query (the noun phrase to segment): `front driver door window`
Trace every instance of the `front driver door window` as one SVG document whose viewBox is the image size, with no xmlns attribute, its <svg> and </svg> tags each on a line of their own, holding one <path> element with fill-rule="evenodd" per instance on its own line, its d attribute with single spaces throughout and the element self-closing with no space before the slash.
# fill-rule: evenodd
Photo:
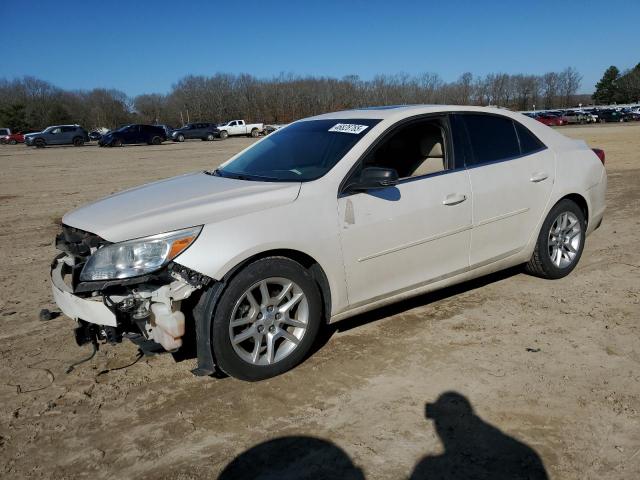
<svg viewBox="0 0 640 480">
<path fill-rule="evenodd" d="M 374 166 L 397 169 L 401 179 L 397 186 L 365 192 L 345 192 L 338 198 L 338 212 L 350 307 L 356 307 L 385 295 L 406 291 L 464 271 L 468 268 L 468 260 L 471 226 L 471 191 L 467 170 L 456 168 L 455 153 L 449 132 L 447 119 L 430 117 L 397 127 L 388 135 L 361 161 L 353 175 L 357 175 L 360 168 Z"/>
</svg>

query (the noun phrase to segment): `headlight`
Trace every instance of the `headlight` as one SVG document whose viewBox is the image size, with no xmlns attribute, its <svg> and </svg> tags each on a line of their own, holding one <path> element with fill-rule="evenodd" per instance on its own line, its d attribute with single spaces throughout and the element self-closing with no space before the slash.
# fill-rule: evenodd
<svg viewBox="0 0 640 480">
<path fill-rule="evenodd" d="M 82 271 L 80 277 L 80 281 L 89 281 L 128 278 L 150 273 L 162 267 L 172 260 L 190 246 L 195 240 L 203 227 L 199 226 L 127 241 L 106 246 L 99 249 L 89 258 Z"/>
</svg>

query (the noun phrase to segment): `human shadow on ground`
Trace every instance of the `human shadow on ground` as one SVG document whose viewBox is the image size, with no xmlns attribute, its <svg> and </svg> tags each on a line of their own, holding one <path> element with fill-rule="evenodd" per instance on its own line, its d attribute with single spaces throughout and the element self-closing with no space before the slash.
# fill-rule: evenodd
<svg viewBox="0 0 640 480">
<path fill-rule="evenodd" d="M 415 467 L 411 475 L 410 480 L 454 479 L 531 480 L 542 480 L 548 477 L 541 458 L 532 448 L 510 436 L 483 420 L 475 414 L 471 405 L 467 398 L 456 392 L 445 392 L 433 403 L 426 403 L 425 418 L 433 421 L 438 435 L 444 447 L 444 452 L 440 455 L 428 455 L 422 458 Z"/>
<path fill-rule="evenodd" d="M 354 465 L 347 454 L 334 444 L 328 441 L 316 438 L 304 436 L 288 436 L 261 443 L 240 454 L 225 467 L 217 479 L 225 480 L 276 479 L 280 480 L 295 479 L 322 480 L 336 479 L 353 480 L 364 480 L 364 476 L 361 470 Z"/>
<path fill-rule="evenodd" d="M 410 476 L 410 480 L 463 480 L 467 479 L 516 480 L 547 480 L 548 476 L 541 458 L 532 448 L 510 436 L 478 417 L 466 397 L 456 392 L 444 392 L 435 403 L 426 403 L 425 414 L 427 419 L 434 422 L 436 431 L 444 447 L 444 452 L 439 455 L 426 455 L 418 462 Z M 261 443 L 240 454 L 227 465 L 218 478 L 224 480 L 277 479 L 281 480 L 302 479 L 343 479 L 364 480 L 363 471 L 354 464 L 346 453 L 330 441 L 306 436 L 288 436 Z"/>
</svg>

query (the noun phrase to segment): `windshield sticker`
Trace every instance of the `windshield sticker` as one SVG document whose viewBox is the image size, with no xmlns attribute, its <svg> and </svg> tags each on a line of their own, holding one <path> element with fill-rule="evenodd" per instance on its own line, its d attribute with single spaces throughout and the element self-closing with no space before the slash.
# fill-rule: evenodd
<svg viewBox="0 0 640 480">
<path fill-rule="evenodd" d="M 337 132 L 355 134 L 359 134 L 363 131 L 369 127 L 367 125 L 349 124 L 338 123 L 332 127 L 327 131 L 332 132 Z"/>
</svg>

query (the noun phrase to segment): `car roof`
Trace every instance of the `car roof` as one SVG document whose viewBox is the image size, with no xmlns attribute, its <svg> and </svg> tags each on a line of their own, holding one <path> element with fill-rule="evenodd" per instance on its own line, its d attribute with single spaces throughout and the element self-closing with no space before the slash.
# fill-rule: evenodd
<svg viewBox="0 0 640 480">
<path fill-rule="evenodd" d="M 381 120 L 379 127 L 383 129 L 398 121 L 418 115 L 459 112 L 473 112 L 494 114 L 511 118 L 524 125 L 543 140 L 545 144 L 559 148 L 563 146 L 575 145 L 576 142 L 553 130 L 531 117 L 504 108 L 461 105 L 393 105 L 395 106 L 370 107 L 346 110 L 328 113 L 302 119 L 300 121 L 324 120 L 371 119 Z"/>
</svg>

